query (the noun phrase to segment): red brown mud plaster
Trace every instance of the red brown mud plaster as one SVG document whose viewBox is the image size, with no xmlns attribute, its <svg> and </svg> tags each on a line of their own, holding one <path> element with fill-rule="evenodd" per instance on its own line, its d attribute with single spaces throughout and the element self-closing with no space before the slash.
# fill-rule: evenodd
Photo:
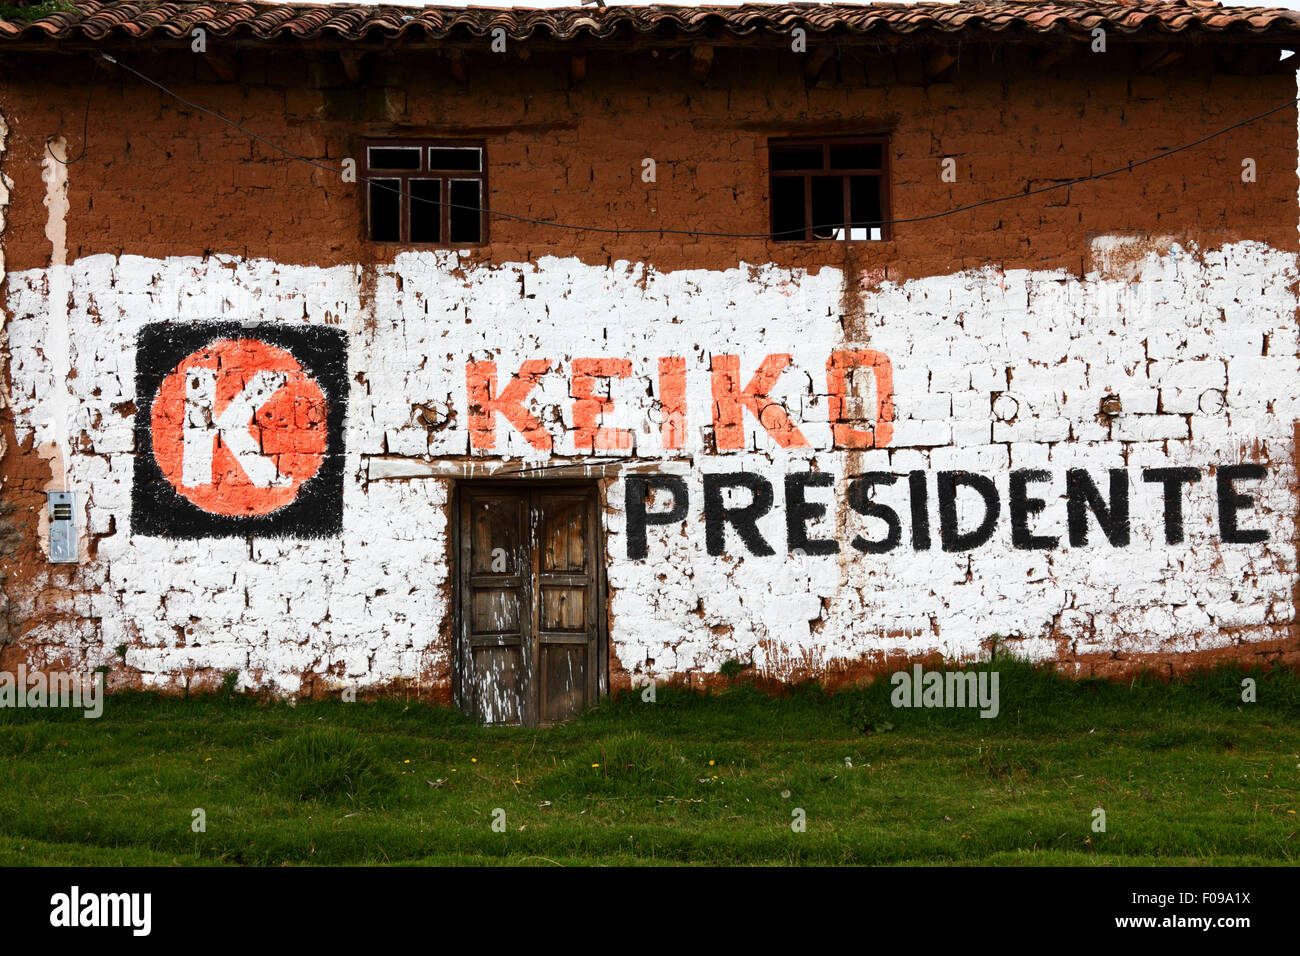
<svg viewBox="0 0 1300 956">
<path fill-rule="evenodd" d="M 799 57 L 780 50 L 718 48 L 704 87 L 690 74 L 685 52 L 589 50 L 585 83 L 570 84 L 570 56 L 543 50 L 479 57 L 470 84 L 457 83 L 444 57 L 394 51 L 354 78 L 335 51 L 239 49 L 223 81 L 190 52 L 157 50 L 129 62 L 186 98 L 242 122 L 299 154 L 338 169 L 367 136 L 415 135 L 480 138 L 486 143 L 493 207 L 522 218 L 594 225 L 760 234 L 770 228 L 765 154 L 770 138 L 833 132 L 888 132 L 891 138 L 891 200 L 896 218 L 912 219 L 1150 156 L 1154 143 L 1179 143 L 1294 99 L 1294 75 L 1225 68 L 1226 53 L 1189 46 L 1175 67 L 1143 75 L 1141 44 L 1092 57 L 1084 47 L 1043 70 L 1040 51 L 1008 44 L 985 49 L 971 45 L 941 82 L 924 82 L 922 51 L 883 53 L 845 47 L 832 81 L 806 87 Z M 395 259 L 402 247 L 364 242 L 361 192 L 327 171 L 293 161 L 210 119 L 197 117 L 154 88 L 104 67 L 86 133 L 95 155 L 69 181 L 68 255 L 261 256 L 286 264 L 329 266 Z M 1210 248 L 1247 238 L 1294 250 L 1295 112 L 1284 110 L 1232 134 L 1230 156 L 1214 142 L 1173 156 L 1146 170 L 1072 187 L 1030 203 L 1001 203 L 899 228 L 890 241 L 871 245 L 864 266 L 896 281 L 988 265 L 1084 273 L 1089 239 L 1098 235 L 1178 232 L 1184 247 Z M 601 266 L 612 261 L 645 262 L 665 271 L 769 262 L 814 271 L 841 261 L 822 244 L 741 238 L 589 233 L 500 218 L 490 222 L 490 244 L 465 253 L 468 261 L 502 264 L 554 255 Z M 48 262 L 48 244 L 29 224 L 44 223 L 40 166 L 51 130 L 81 145 L 67 118 L 82 116 L 90 65 L 80 58 L 14 50 L 1 99 L 6 115 L 21 117 L 9 136 L 14 221 L 25 225 L 8 236 L 9 268 L 23 271 Z M 1262 173 L 1254 184 L 1240 182 L 1241 157 L 1253 157 Z M 957 158 L 957 182 L 940 180 L 940 161 Z M 655 159 L 656 182 L 641 182 L 642 160 Z M 141 214 L 139 196 L 166 196 Z M 405 108 L 394 113 L 389 93 L 400 94 Z"/>
<path fill-rule="evenodd" d="M 0 659 L 111 665 L 114 680 L 172 688 L 238 670 L 242 685 L 288 694 L 405 688 L 446 700 L 453 676 L 451 501 L 457 480 L 488 475 L 601 480 L 612 683 L 715 673 L 724 660 L 750 661 L 769 680 L 840 674 L 931 654 L 970 660 L 1003 634 L 1027 657 L 1105 671 L 1134 661 L 1289 660 L 1296 650 L 1296 115 L 1283 110 L 1217 146 L 1190 150 L 1128 175 L 900 228 L 889 242 L 848 245 L 561 232 L 502 218 L 482 248 L 440 252 L 365 243 L 359 190 L 180 110 L 156 90 L 116 75 L 97 89 L 86 162 L 55 171 L 45 148 L 84 107 L 85 81 L 61 58 L 31 53 L 6 78 L 0 108 L 12 121 L 2 168 L 13 183 L 5 236 L 8 398 L 0 474 L 25 544 L 3 559 L 17 638 Z M 1294 77 L 1218 72 L 1212 49 L 1186 51 L 1187 69 L 1137 75 L 1129 61 L 1067 57 L 1045 75 L 1029 51 L 1008 46 L 927 84 L 915 57 L 845 52 L 832 82 L 813 82 L 779 53 L 717 49 L 705 83 L 649 52 L 589 53 L 586 83 L 570 86 L 568 57 L 544 52 L 456 85 L 441 59 L 403 53 L 359 83 L 333 53 L 242 51 L 221 83 L 182 53 L 158 52 L 149 66 L 185 96 L 241 119 L 331 166 L 373 134 L 472 135 L 486 142 L 493 204 L 527 218 L 746 233 L 768 228 L 767 140 L 817 129 L 890 132 L 893 214 L 909 219 L 1122 162 L 1293 98 Z M 51 568 L 42 552 L 44 493 L 56 483 L 78 492 L 81 564 Z M 324 503 L 274 529 L 241 530 L 239 508 L 285 496 Z M 194 340 L 149 374 L 148 329 Z M 182 517 L 200 502 L 223 502 L 222 533 L 202 536 Z M 188 385 L 247 336 L 260 359 Z M 1267 174 L 1243 184 L 1239 152 Z M 957 182 L 939 179 L 939 160 L 957 157 Z M 638 178 L 647 155 L 659 171 L 652 189 Z M 62 221 L 51 220 L 51 195 L 67 197 Z M 338 342 L 313 354 L 301 338 Z"/>
</svg>

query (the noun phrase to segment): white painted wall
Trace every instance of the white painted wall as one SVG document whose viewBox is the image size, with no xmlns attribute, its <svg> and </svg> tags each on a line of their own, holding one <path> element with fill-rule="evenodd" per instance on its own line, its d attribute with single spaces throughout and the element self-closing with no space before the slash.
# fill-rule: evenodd
<svg viewBox="0 0 1300 956">
<path fill-rule="evenodd" d="M 68 484 L 83 497 L 89 532 L 106 536 L 67 607 L 98 625 L 52 627 L 29 640 L 103 661 L 128 644 L 127 663 L 160 684 L 191 668 L 239 669 L 245 682 L 294 693 L 301 674 L 342 663 L 347 682 L 365 684 L 415 676 L 442 658 L 448 483 L 441 477 L 394 479 L 394 456 L 428 456 L 435 464 L 405 466 L 405 473 L 448 472 L 467 450 L 466 359 L 496 358 L 503 379 L 526 358 L 554 358 L 559 369 L 533 397 L 558 437 L 570 419 L 567 368 L 573 357 L 627 357 L 635 378 L 612 386 L 616 409 L 602 424 L 636 430 L 636 456 L 688 477 L 693 497 L 687 529 L 651 530 L 648 560 L 627 561 L 620 480 L 611 487 L 606 539 L 615 655 L 641 679 L 750 658 L 774 674 L 879 651 L 973 656 L 992 632 L 1027 638 L 1021 650 L 1043 659 L 1058 653 L 1051 626 L 1078 635 L 1074 651 L 1183 651 L 1282 636 L 1292 616 L 1295 563 L 1292 431 L 1299 392 L 1294 256 L 1248 242 L 1200 252 L 1168 243 L 1134 263 L 1132 242 L 1102 238 L 1092 250 L 1098 270 L 1083 280 L 1064 273 L 975 271 L 880 286 L 863 293 L 865 334 L 846 343 L 840 322 L 843 276 L 832 268 L 811 276 L 768 267 L 661 274 L 627 262 L 604 268 L 564 259 L 488 268 L 460 264 L 453 253 L 406 253 L 379 272 L 374 301 L 363 303 L 358 271 L 227 259 L 91 257 L 67 265 L 69 361 L 78 374 L 64 385 L 46 341 L 52 282 L 46 269 L 8 274 L 12 399 L 20 442 L 33 438 L 63 388 L 73 389 L 73 438 L 85 430 L 91 451 L 72 441 Z M 134 337 L 145 323 L 168 321 L 325 322 L 328 315 L 350 334 L 344 533 L 328 540 L 156 539 L 130 534 L 133 421 L 112 409 L 134 396 Z M 1047 467 L 1057 481 L 1037 532 L 1063 534 L 1065 468 L 1133 468 L 1131 546 L 1015 552 L 1005 514 L 992 543 L 971 553 L 914 552 L 905 544 L 887 556 L 792 557 L 785 552 L 781 478 L 811 461 L 840 477 L 865 470 L 964 469 L 994 475 L 1004 496 L 1010 468 Z M 782 451 L 748 418 L 749 452 L 707 454 L 710 355 L 738 353 L 745 382 L 767 353 L 792 354 L 779 394 L 813 447 Z M 890 448 L 852 454 L 829 449 L 824 370 L 829 352 L 846 346 L 883 350 L 893 362 L 898 420 Z M 1164 544 L 1159 488 L 1136 480 L 1143 465 L 1231 463 L 1266 459 L 1271 470 L 1245 523 L 1271 533 L 1264 545 L 1219 545 L 1213 481 L 1207 476 L 1189 495 L 1186 543 Z M 761 522 L 776 557 L 705 554 L 699 474 L 742 470 L 764 474 L 776 485 L 777 508 Z M 688 357 L 689 446 L 663 457 L 647 389 L 657 388 L 656 362 L 664 354 Z M 454 425 L 431 435 L 412 418 L 413 404 L 444 402 L 457 412 Z M 544 458 L 498 420 L 505 453 L 532 461 Z M 1021 409 L 1013 424 L 994 422 L 992 396 L 1005 390 Z M 1109 432 L 1097 419 L 1099 401 L 1112 392 L 1125 408 Z M 879 495 L 899 507 L 907 536 L 906 488 L 902 484 Z M 840 535 L 872 532 L 851 512 Z M 1222 408 L 1201 401 L 1210 390 L 1222 391 Z M 833 536 L 834 519 L 812 533 Z M 561 436 L 555 455 L 573 451 Z"/>
</svg>

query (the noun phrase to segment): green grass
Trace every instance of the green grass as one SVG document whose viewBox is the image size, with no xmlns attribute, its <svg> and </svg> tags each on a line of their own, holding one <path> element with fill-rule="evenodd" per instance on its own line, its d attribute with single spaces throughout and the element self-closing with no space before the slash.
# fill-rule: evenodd
<svg viewBox="0 0 1300 956">
<path fill-rule="evenodd" d="M 75 10 L 74 4 L 65 0 L 45 0 L 47 2 L 0 4 L 0 20 L 25 24 L 34 22 L 58 12 Z"/>
<path fill-rule="evenodd" d="M 1017 663 L 1001 661 L 1001 716 L 982 720 L 975 711 L 894 709 L 887 681 L 830 696 L 809 685 L 775 698 L 744 683 L 711 695 L 660 686 L 655 704 L 625 693 L 570 724 L 543 731 L 477 727 L 453 710 L 391 700 L 368 703 L 269 703 L 221 694 L 189 700 L 136 693 L 111 696 L 99 721 L 68 711 L 0 710 L 0 865 L 347 864 L 741 864 L 1086 865 L 1289 864 L 1300 858 L 1300 679 L 1288 671 L 1256 672 L 1258 703 L 1241 703 L 1242 670 L 1218 670 L 1174 683 L 1066 681 Z M 1106 810 L 1106 833 L 1090 829 L 1096 807 Z M 196 807 L 206 814 L 206 832 L 190 829 Z M 792 831 L 794 809 L 806 812 L 806 832 Z M 505 832 L 492 829 L 496 809 L 504 810 Z"/>
</svg>

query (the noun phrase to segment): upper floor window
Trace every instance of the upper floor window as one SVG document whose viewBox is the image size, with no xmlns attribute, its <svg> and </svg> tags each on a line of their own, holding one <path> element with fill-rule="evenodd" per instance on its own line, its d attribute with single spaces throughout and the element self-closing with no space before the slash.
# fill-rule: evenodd
<svg viewBox="0 0 1300 956">
<path fill-rule="evenodd" d="M 408 244 L 471 245 L 487 242 L 485 146 L 480 142 L 415 139 L 367 140 L 364 145 L 364 176 L 367 192 L 368 237 L 373 241 Z"/>
<path fill-rule="evenodd" d="M 848 136 L 840 137 L 769 139 L 770 195 L 772 239 L 779 241 L 802 241 L 842 239 L 889 240 L 888 138 L 883 136 Z"/>
</svg>

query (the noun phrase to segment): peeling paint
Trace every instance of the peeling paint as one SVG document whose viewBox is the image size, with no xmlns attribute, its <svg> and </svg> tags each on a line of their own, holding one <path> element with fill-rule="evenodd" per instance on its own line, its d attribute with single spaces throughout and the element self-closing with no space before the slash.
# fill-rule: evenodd
<svg viewBox="0 0 1300 956">
<path fill-rule="evenodd" d="M 860 264 L 810 273 L 772 266 L 666 271 L 557 259 L 495 266 L 469 265 L 452 253 L 401 253 L 393 263 L 322 268 L 225 257 L 156 259 L 99 255 L 7 275 L 14 432 L 21 443 L 50 436 L 49 403 L 71 390 L 71 433 L 85 433 L 84 450 L 67 457 L 68 481 L 85 497 L 87 526 L 99 545 L 67 599 L 68 613 L 96 623 L 91 647 L 56 619 L 28 631 L 28 646 L 104 663 L 120 643 L 141 684 L 162 685 L 228 669 L 285 694 L 311 686 L 449 685 L 451 661 L 448 543 L 451 488 L 457 478 L 501 474 L 598 477 L 604 484 L 611 657 L 622 665 L 616 683 L 712 672 L 731 657 L 775 679 L 907 656 L 976 657 L 998 633 L 1032 659 L 1078 661 L 1138 654 L 1191 654 L 1287 640 L 1295 619 L 1296 556 L 1294 434 L 1299 397 L 1294 254 L 1246 241 L 1203 250 L 1172 243 L 1135 248 L 1122 237 L 1098 237 L 1090 273 L 986 269 L 894 282 L 866 274 Z M 192 320 L 337 325 L 349 331 L 342 533 L 318 540 L 171 540 L 140 535 L 128 522 L 135 455 L 135 339 L 145 323 Z M 1040 468 L 1052 474 L 1034 533 L 1065 535 L 1064 472 L 1192 466 L 1208 477 L 1187 490 L 1185 542 L 1166 544 L 1160 487 L 1133 480 L 1131 544 L 1028 551 L 1014 548 L 1004 519 L 985 548 L 961 554 L 901 547 L 885 555 L 706 552 L 701 476 L 725 472 L 761 475 L 777 490 L 777 505 L 756 522 L 765 540 L 784 543 L 783 478 L 812 470 L 833 478 L 806 495 L 831 507 L 806 527 L 811 538 L 879 537 L 884 529 L 845 504 L 849 479 L 864 472 L 961 471 L 989 474 L 1005 499 L 1009 471 Z M 888 356 L 892 375 L 893 433 L 876 448 L 837 444 L 826 372 L 828 355 L 850 348 Z M 649 528 L 646 559 L 627 560 L 622 483 L 629 473 L 681 475 L 691 492 L 686 521 Z M 1258 461 L 1269 468 L 1243 521 L 1269 532 L 1261 544 L 1222 544 L 1212 472 L 1223 464 Z M 746 405 L 727 421 L 734 435 L 719 443 L 715 428 L 717 355 L 734 356 L 741 390 L 772 355 L 790 356 L 769 390 L 789 424 Z M 483 447 L 484 394 L 475 397 L 467 364 L 495 362 L 498 389 L 528 361 L 549 361 L 518 404 L 537 424 L 495 413 L 493 447 Z M 67 332 L 79 345 L 71 379 L 46 344 L 55 299 L 67 303 Z M 851 404 L 866 423 L 879 418 L 873 376 L 855 374 Z M 907 480 L 876 490 L 912 534 Z M 442 409 L 434 429 L 412 409 Z M 48 597 L 17 594 L 26 613 Z M 963 498 L 958 517 L 974 521 L 973 505 Z M 1108 395 L 1119 402 L 1113 414 L 1098 416 Z"/>
</svg>

